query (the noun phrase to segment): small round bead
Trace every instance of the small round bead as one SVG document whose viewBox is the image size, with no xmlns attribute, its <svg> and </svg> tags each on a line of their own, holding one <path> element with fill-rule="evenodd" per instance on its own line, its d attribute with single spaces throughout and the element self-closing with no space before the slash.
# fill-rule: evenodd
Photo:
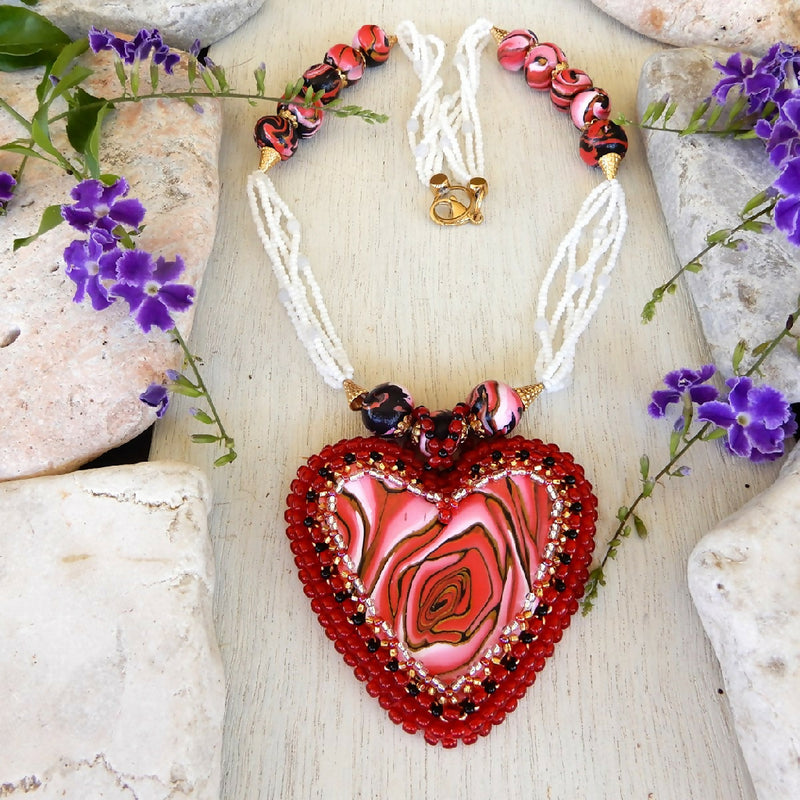
<svg viewBox="0 0 800 800">
<path fill-rule="evenodd" d="M 498 46 L 497 55 L 498 61 L 507 71 L 518 71 L 522 69 L 529 50 L 538 44 L 538 40 L 535 34 L 530 30 L 516 29 L 506 34 L 501 40 Z"/>
<path fill-rule="evenodd" d="M 487 380 L 477 386 L 472 390 L 468 402 L 473 416 L 480 425 L 479 434 L 490 436 L 507 434 L 516 427 L 524 410 L 524 406 L 519 395 L 510 385 L 495 380 Z"/>
<path fill-rule="evenodd" d="M 389 57 L 391 49 L 391 44 L 388 36 L 383 29 L 376 25 L 363 25 L 356 33 L 352 43 L 353 47 L 362 51 L 368 66 L 384 63 Z"/>
<path fill-rule="evenodd" d="M 567 68 L 559 71 L 553 76 L 550 94 L 553 104 L 562 111 L 567 111 L 574 96 L 593 87 L 592 80 L 586 72 L 577 69 Z"/>
<path fill-rule="evenodd" d="M 342 44 L 336 44 L 329 49 L 324 57 L 324 62 L 338 69 L 344 76 L 348 84 L 354 84 L 362 77 L 366 68 L 366 61 L 363 52 L 348 45 Z"/>
<path fill-rule="evenodd" d="M 321 91 L 323 92 L 321 99 L 323 104 L 327 104 L 337 97 L 344 85 L 342 78 L 337 69 L 329 64 L 321 63 L 310 67 L 303 73 L 304 87 L 311 87 L 315 93 Z"/>
<path fill-rule="evenodd" d="M 558 64 L 566 62 L 566 57 L 562 50 L 556 45 L 551 43 L 541 43 L 531 48 L 526 55 L 523 66 L 527 83 L 532 89 L 543 90 L 548 90 L 551 85 L 554 70 Z"/>
<path fill-rule="evenodd" d="M 589 123 L 595 120 L 606 120 L 610 115 L 610 98 L 603 89 L 593 88 L 576 94 L 572 99 L 569 108 L 572 121 L 580 130 Z"/>
<path fill-rule="evenodd" d="M 595 120 L 589 124 L 583 132 L 580 139 L 580 155 L 583 161 L 590 166 L 597 166 L 600 158 L 610 153 L 616 153 L 624 157 L 628 144 L 627 137 L 622 127 L 610 120 Z"/>
<path fill-rule="evenodd" d="M 282 160 L 287 160 L 293 155 L 297 147 L 299 140 L 297 129 L 287 118 L 277 115 L 271 115 L 260 118 L 255 125 L 254 136 L 256 143 L 260 148 L 267 147 L 273 148 L 280 156 Z"/>
<path fill-rule="evenodd" d="M 320 100 L 308 106 L 305 99 L 301 94 L 290 99 L 281 101 L 277 106 L 278 112 L 287 111 L 293 115 L 298 125 L 297 131 L 299 138 L 307 138 L 312 136 L 318 131 L 322 124 L 324 116 L 323 106 Z"/>
<path fill-rule="evenodd" d="M 364 396 L 361 409 L 362 420 L 365 427 L 373 433 L 380 436 L 391 436 L 404 432 L 406 427 L 406 423 L 413 409 L 413 401 L 409 392 L 401 386 L 387 382 L 376 386 Z"/>
</svg>

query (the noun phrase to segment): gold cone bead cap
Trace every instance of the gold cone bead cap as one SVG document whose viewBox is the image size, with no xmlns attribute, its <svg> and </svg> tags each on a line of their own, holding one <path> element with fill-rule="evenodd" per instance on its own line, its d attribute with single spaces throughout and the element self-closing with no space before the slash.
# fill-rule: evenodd
<svg viewBox="0 0 800 800">
<path fill-rule="evenodd" d="M 349 407 L 353 410 L 358 410 L 361 408 L 363 396 L 366 394 L 366 390 L 361 387 L 351 380 L 347 379 L 343 382 L 343 386 Z"/>
<path fill-rule="evenodd" d="M 623 157 L 620 153 L 607 153 L 598 159 L 598 164 L 608 180 L 612 180 L 617 176 L 618 169 Z"/>
<path fill-rule="evenodd" d="M 545 387 L 541 382 L 533 385 L 527 385 L 523 387 L 516 387 L 515 390 L 522 401 L 525 408 L 527 409 L 544 390 Z"/>
</svg>

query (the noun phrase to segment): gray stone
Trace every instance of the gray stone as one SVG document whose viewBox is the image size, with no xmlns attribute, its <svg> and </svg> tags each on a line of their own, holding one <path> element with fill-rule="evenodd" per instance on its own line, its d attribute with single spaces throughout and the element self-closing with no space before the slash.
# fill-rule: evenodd
<svg viewBox="0 0 800 800">
<path fill-rule="evenodd" d="M 639 33 L 666 43 L 681 46 L 694 46 L 713 45 L 737 50 L 741 49 L 751 52 L 764 52 L 776 41 L 797 42 L 800 38 L 800 7 L 797 0 L 714 0 L 648 0 L 644 2 L 631 2 L 627 0 L 591 0 L 594 4 L 608 14 Z"/>
<path fill-rule="evenodd" d="M 135 3 L 109 3 L 98 0 L 39 0 L 34 10 L 51 21 L 73 38 L 84 36 L 92 25 L 100 29 L 107 28 L 115 32 L 133 35 L 142 28 L 158 28 L 167 44 L 186 49 L 198 38 L 205 45 L 218 41 L 239 27 L 263 6 L 264 0 L 141 0 Z M 22 6 L 21 0 L 10 0 L 7 5 Z"/>
<path fill-rule="evenodd" d="M 643 139 L 665 218 L 680 265 L 692 260 L 705 246 L 707 233 L 737 226 L 744 204 L 758 192 L 768 187 L 777 175 L 760 140 L 739 141 L 703 135 L 680 137 L 676 133 L 642 130 Z M 743 338 L 751 349 L 779 333 L 800 294 L 800 250 L 788 243 L 784 234 L 776 230 L 769 233 L 741 233 L 746 250 L 717 247 L 701 260 L 705 268 L 699 273 L 685 275 L 717 367 L 728 377 L 731 373 L 731 356 L 738 341 Z M 638 106 L 640 116 L 650 102 L 668 94 L 680 107 L 668 126 L 683 128 L 696 105 L 708 96 L 721 74 L 712 67 L 715 60 L 725 60 L 725 52 L 682 49 L 656 54 L 645 63 L 639 85 Z M 786 339 L 762 366 L 763 380 L 785 392 L 794 401 L 800 400 L 800 372 L 792 339 Z"/>
<path fill-rule="evenodd" d="M 756 790 L 761 800 L 796 800 L 800 795 L 800 592 L 800 449 L 796 448 L 781 472 L 778 482 L 702 538 L 690 556 L 688 570 L 689 588 L 706 631 L 719 660 L 738 738 Z"/>
<path fill-rule="evenodd" d="M 172 462 L 157 462 L 0 483 L 0 641 L 4 642 L 0 668 L 3 701 L 0 705 L 0 797 L 83 798 L 158 800 L 219 798 L 224 689 L 222 667 L 212 622 L 213 558 L 206 520 L 211 503 L 207 478 L 196 468 Z"/>
<path fill-rule="evenodd" d="M 47 163 L 31 158 L 0 228 L 0 390 L 4 399 L 0 406 L 0 480 L 67 471 L 136 436 L 152 424 L 156 414 L 138 398 L 151 382 L 162 382 L 166 368 L 180 368 L 183 354 L 167 334 L 155 328 L 145 335 L 129 316 L 122 301 L 103 311 L 94 311 L 89 303 L 73 304 L 75 285 L 64 272 L 63 252 L 68 243 L 82 234 L 63 224 L 14 253 L 13 240 L 36 232 L 43 210 L 51 204 L 68 203 L 75 180 Z M 181 281 L 199 286 L 214 239 L 218 199 L 218 151 L 222 128 L 218 101 L 204 101 L 201 115 L 178 99 L 119 104 L 103 123 L 102 170 L 125 176 L 131 186 L 130 197 L 139 197 L 148 212 L 138 246 L 169 259 L 180 253 L 187 266 Z M 39 70 L 0 74 L 0 95 L 30 117 Z M 95 57 L 87 55 L 87 62 L 97 69 L 88 90 L 108 98 L 120 93 L 109 52 Z M 0 143 L 25 134 L 22 126 L 0 110 Z M 180 66 L 161 82 L 164 88 L 186 87 Z M 175 317 L 184 339 L 190 332 L 194 308 Z M 1 152 L 0 170 L 14 172 L 21 156 Z M 64 132 L 54 126 L 54 137 L 67 148 Z"/>
</svg>

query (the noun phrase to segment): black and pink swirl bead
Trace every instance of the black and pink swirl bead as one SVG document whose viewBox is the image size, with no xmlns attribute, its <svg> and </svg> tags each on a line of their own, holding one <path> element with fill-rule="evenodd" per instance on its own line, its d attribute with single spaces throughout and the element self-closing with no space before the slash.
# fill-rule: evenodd
<svg viewBox="0 0 800 800">
<path fill-rule="evenodd" d="M 581 130 L 579 153 L 583 161 L 591 166 L 598 166 L 603 155 L 615 154 L 623 158 L 627 149 L 627 137 L 622 127 L 610 120 L 610 101 L 607 92 L 594 86 L 592 79 L 585 71 L 570 67 L 565 54 L 558 45 L 546 42 L 542 44 L 531 30 L 518 29 L 507 32 L 494 29 L 498 42 L 497 58 L 501 65 L 509 71 L 522 71 L 529 86 L 533 89 L 548 92 L 555 107 L 569 114 L 575 126 Z"/>
<path fill-rule="evenodd" d="M 286 160 L 294 154 L 301 139 L 311 138 L 320 129 L 325 115 L 324 106 L 336 99 L 344 88 L 359 81 L 367 67 L 381 64 L 388 59 L 394 41 L 377 25 L 363 25 L 356 33 L 351 44 L 336 44 L 329 48 L 322 61 L 306 69 L 302 76 L 303 92 L 292 97 L 283 97 L 277 105 L 277 114 L 260 117 L 255 126 L 254 137 L 258 148 L 274 150 L 281 160 Z M 312 104 L 307 101 L 305 95 L 307 89 L 320 96 Z"/>
</svg>

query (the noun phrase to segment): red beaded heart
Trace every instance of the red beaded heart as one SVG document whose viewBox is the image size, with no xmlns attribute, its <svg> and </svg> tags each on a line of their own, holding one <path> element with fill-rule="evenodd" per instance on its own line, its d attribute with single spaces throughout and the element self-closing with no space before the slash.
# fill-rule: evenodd
<svg viewBox="0 0 800 800">
<path fill-rule="evenodd" d="M 374 437 L 340 441 L 311 457 L 292 483 L 286 514 L 287 533 L 305 592 L 328 637 L 392 719 L 410 733 L 423 731 L 426 742 L 454 748 L 459 740 L 470 745 L 514 710 L 559 640 L 582 596 L 594 543 L 596 500 L 581 468 L 569 454 L 538 440 L 492 438 L 467 445 L 453 470 L 441 472 L 422 466 L 415 451 L 393 440 Z"/>
</svg>

